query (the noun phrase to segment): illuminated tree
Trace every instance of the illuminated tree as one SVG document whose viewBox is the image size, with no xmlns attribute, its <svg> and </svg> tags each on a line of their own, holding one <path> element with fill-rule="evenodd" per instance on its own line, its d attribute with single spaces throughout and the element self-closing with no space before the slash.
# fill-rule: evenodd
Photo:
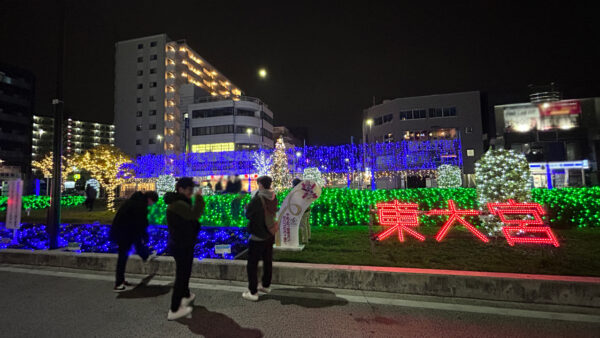
<svg viewBox="0 0 600 338">
<path fill-rule="evenodd" d="M 42 175 L 47 178 L 52 177 L 53 169 L 53 152 L 49 152 L 39 161 L 36 160 L 32 161 L 32 166 L 37 169 L 41 171 Z M 68 175 L 73 172 L 76 166 L 75 162 L 73 158 L 69 157 L 62 156 L 61 167 L 61 190 L 64 190 L 64 185 Z"/>
<path fill-rule="evenodd" d="M 437 176 L 437 184 L 439 188 L 456 188 L 462 186 L 462 174 L 460 169 L 458 166 L 443 164 L 445 165 L 440 165 L 437 169 L 436 178 Z"/>
<path fill-rule="evenodd" d="M 524 155 L 511 150 L 503 150 L 505 149 L 494 150 L 490 149 L 484 154 L 480 160 L 476 162 L 475 175 L 479 206 L 482 211 L 487 211 L 487 203 L 493 202 L 494 203 L 505 202 L 511 199 L 520 202 L 531 201 L 531 183 L 532 177 L 530 172 L 529 165 Z M 496 235 L 500 233 L 503 224 L 497 218 L 492 215 L 485 215 L 480 217 L 482 221 L 482 225 L 489 235 Z"/>
<path fill-rule="evenodd" d="M 325 183 L 321 173 L 318 168 L 314 167 L 308 167 L 310 168 L 305 168 L 303 172 L 303 179 L 306 180 L 310 180 L 314 181 L 322 187 L 324 187 Z"/>
<path fill-rule="evenodd" d="M 105 188 L 107 196 L 107 208 L 113 212 L 115 209 L 114 201 L 116 194 L 116 188 L 125 180 L 119 176 L 120 168 L 123 164 L 131 161 L 123 152 L 114 146 L 101 145 L 88 150 L 83 154 L 76 157 L 75 160 L 77 167 L 86 170 Z"/>
<path fill-rule="evenodd" d="M 254 152 L 253 155 L 254 164 L 254 168 L 256 172 L 259 176 L 270 175 L 273 162 L 272 157 L 263 151 L 258 152 Z"/>
<path fill-rule="evenodd" d="M 173 192 L 175 188 L 176 180 L 172 175 L 160 175 L 157 180 L 156 183 L 156 187 L 158 195 L 161 196 L 168 192 Z"/>
<path fill-rule="evenodd" d="M 277 141 L 275 150 L 273 154 L 273 164 L 271 170 L 273 181 L 273 188 L 277 191 L 281 191 L 287 188 L 291 187 L 291 175 L 289 169 L 288 163 L 288 159 L 285 150 L 286 150 L 285 145 L 281 136 Z"/>
</svg>

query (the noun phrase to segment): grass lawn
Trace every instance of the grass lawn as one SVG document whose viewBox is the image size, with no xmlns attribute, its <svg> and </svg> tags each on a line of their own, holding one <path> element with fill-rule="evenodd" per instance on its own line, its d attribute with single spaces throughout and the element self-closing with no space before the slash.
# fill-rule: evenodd
<svg viewBox="0 0 600 338">
<path fill-rule="evenodd" d="M 509 246 L 504 238 L 493 239 L 487 244 L 480 241 L 469 232 L 459 227 L 452 228 L 445 239 L 440 244 L 433 238 L 440 227 L 419 227 L 419 231 L 426 236 L 425 242 L 420 242 L 409 236 L 403 244 L 393 235 L 381 242 L 376 242 L 372 250 L 367 226 L 343 226 L 341 227 L 313 227 L 311 241 L 302 252 L 276 252 L 274 260 L 281 261 L 332 264 L 364 265 L 483 271 L 523 273 L 600 276 L 600 228 L 580 229 L 553 229 L 561 245 L 558 249 L 550 245 L 529 245 L 517 244 L 513 247 Z M 62 209 L 62 223 L 93 223 L 110 224 L 115 214 L 108 211 L 100 199 L 94 212 L 89 212 L 82 206 Z M 29 216 L 23 211 L 22 222 L 45 223 L 47 210 L 32 210 Z M 6 218 L 3 211 L 0 215 L 1 222 Z M 381 231 L 381 227 L 375 227 L 375 232 Z"/>
<path fill-rule="evenodd" d="M 444 269 L 543 274 L 577 275 L 586 276 L 600 276 L 600 229 L 582 229 L 554 230 L 561 246 L 557 248 L 550 245 L 522 245 L 509 246 L 504 238 L 493 239 L 487 244 L 480 241 L 467 231 L 454 227 L 440 244 L 433 238 L 439 227 L 420 227 L 419 231 L 428 237 L 423 243 L 409 237 L 403 244 L 399 242 L 396 236 L 392 236 L 381 242 L 376 242 L 372 252 L 367 225 L 350 227 L 322 228 L 313 227 L 311 241 L 302 252 L 275 252 L 275 261 L 361 265 Z"/>
<path fill-rule="evenodd" d="M 70 207 L 61 209 L 61 223 L 68 223 L 87 224 L 97 222 L 101 224 L 111 224 L 115 213 L 107 210 L 104 203 L 97 203 L 97 205 L 92 212 L 88 211 L 84 206 Z M 46 223 L 48 209 L 39 209 L 37 210 L 31 210 L 29 216 L 25 210 L 22 211 L 22 216 L 21 223 Z M 6 217 L 6 212 L 0 212 L 0 221 L 4 221 Z"/>
</svg>

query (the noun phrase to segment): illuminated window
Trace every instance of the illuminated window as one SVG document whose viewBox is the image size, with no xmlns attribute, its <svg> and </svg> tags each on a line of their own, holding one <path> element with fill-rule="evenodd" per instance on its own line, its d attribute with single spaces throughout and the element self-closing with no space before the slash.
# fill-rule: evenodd
<svg viewBox="0 0 600 338">
<path fill-rule="evenodd" d="M 234 151 L 235 149 L 235 144 L 232 142 L 228 143 L 224 143 L 202 144 L 198 144 L 192 145 L 192 152 L 200 153 L 209 152 L 215 152 Z"/>
</svg>

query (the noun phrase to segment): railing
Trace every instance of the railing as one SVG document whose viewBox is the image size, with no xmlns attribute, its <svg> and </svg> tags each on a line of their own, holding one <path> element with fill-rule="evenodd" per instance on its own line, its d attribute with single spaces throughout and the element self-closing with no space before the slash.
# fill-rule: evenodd
<svg viewBox="0 0 600 338">
<path fill-rule="evenodd" d="M 241 101 L 252 102 L 267 107 L 267 105 L 263 103 L 260 99 L 254 97 L 244 96 L 233 97 L 233 96 L 228 97 L 220 96 L 204 96 L 206 97 L 202 97 L 196 98 L 194 99 L 194 103 L 218 102 L 221 101 Z"/>
</svg>

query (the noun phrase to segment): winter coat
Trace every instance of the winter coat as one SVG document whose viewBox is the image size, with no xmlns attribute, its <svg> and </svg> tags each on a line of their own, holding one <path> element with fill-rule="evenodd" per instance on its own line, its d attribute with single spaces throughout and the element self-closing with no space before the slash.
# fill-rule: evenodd
<svg viewBox="0 0 600 338">
<path fill-rule="evenodd" d="M 86 197 L 88 199 L 95 199 L 97 195 L 97 191 L 96 190 L 93 186 L 89 185 L 88 185 L 85 191 Z"/>
<path fill-rule="evenodd" d="M 248 231 L 251 235 L 251 240 L 265 240 L 274 237 L 268 230 L 265 220 L 265 208 L 271 213 L 276 213 L 278 209 L 278 202 L 275 193 L 271 190 L 261 190 L 254 195 L 247 207 L 246 212 L 246 216 L 249 220 Z M 265 206 L 264 208 L 260 197 L 263 197 Z"/>
<path fill-rule="evenodd" d="M 148 224 L 148 203 L 147 199 L 142 192 L 135 192 L 129 199 L 125 201 L 119 209 L 114 217 L 110 233 L 110 236 L 112 240 L 120 244 L 130 243 L 141 238 L 147 240 L 148 236 L 147 232 Z"/>
<path fill-rule="evenodd" d="M 193 248 L 197 241 L 198 234 L 200 229 L 199 217 L 203 214 L 205 207 L 205 203 L 202 196 L 196 196 L 193 206 L 190 199 L 179 193 L 170 192 L 164 195 L 164 199 L 167 206 L 167 220 L 169 235 L 169 239 L 168 244 L 170 249 L 177 248 Z"/>
<path fill-rule="evenodd" d="M 236 194 L 241 192 L 242 184 L 240 179 L 238 178 L 236 178 L 233 182 L 229 181 L 227 183 L 226 190 L 225 188 L 225 193 L 232 193 Z"/>
</svg>

